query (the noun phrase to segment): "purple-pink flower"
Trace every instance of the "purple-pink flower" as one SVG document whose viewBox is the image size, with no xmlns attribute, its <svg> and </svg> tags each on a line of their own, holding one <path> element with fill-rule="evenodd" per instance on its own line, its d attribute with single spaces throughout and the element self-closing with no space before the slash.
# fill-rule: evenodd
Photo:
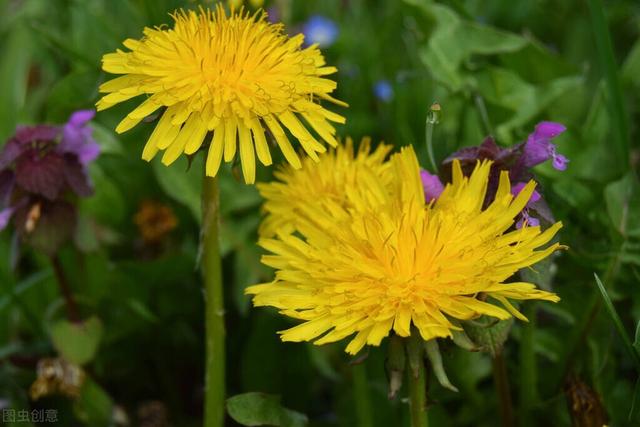
<svg viewBox="0 0 640 427">
<path fill-rule="evenodd" d="M 551 122 L 542 122 L 535 126 L 535 131 L 529 135 L 524 147 L 523 156 L 524 166 L 529 168 L 537 165 L 551 159 L 554 168 L 562 171 L 566 169 L 569 161 L 566 157 L 556 152 L 556 146 L 550 141 L 565 131 L 566 127 L 562 124 Z"/>
<path fill-rule="evenodd" d="M 84 197 L 92 195 L 93 190 L 87 167 L 99 154 L 100 148 L 92 136 L 92 129 L 86 125 L 96 113 L 92 110 L 81 110 L 72 114 L 68 122 L 61 126 L 44 125 L 28 126 L 19 126 L 14 135 L 5 145 L 0 153 L 0 231 L 7 226 L 12 216 L 25 217 L 23 210 L 29 211 L 37 204 L 38 212 L 59 211 L 54 205 L 58 203 L 68 203 L 64 199 L 68 192 Z"/>
<path fill-rule="evenodd" d="M 529 200 L 520 215 L 520 219 L 516 222 L 516 228 L 521 229 L 525 224 L 528 226 L 540 226 L 540 221 L 536 218 L 530 215 L 529 210 L 533 203 L 540 201 L 542 199 L 541 194 L 534 190 Z M 511 192 L 514 197 L 518 195 L 527 184 L 521 182 L 512 186 Z"/>
<path fill-rule="evenodd" d="M 443 191 L 444 187 L 439 177 L 436 175 L 430 173 L 425 170 L 421 170 L 420 172 L 422 183 L 424 189 L 425 201 L 428 203 L 433 200 L 440 196 Z"/>
</svg>

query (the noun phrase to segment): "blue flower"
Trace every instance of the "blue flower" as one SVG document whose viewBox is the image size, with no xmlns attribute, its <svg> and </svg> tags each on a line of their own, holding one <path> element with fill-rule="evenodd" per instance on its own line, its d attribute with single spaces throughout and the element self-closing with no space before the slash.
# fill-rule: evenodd
<svg viewBox="0 0 640 427">
<path fill-rule="evenodd" d="M 393 88 L 391 84 L 388 80 L 378 80 L 374 86 L 373 91 L 376 97 L 380 100 L 384 102 L 389 102 L 393 98 L 394 92 Z"/>
<path fill-rule="evenodd" d="M 337 37 L 339 32 L 337 25 L 331 20 L 319 15 L 314 15 L 305 23 L 302 30 L 305 37 L 306 42 L 308 45 L 315 44 L 322 48 L 327 47 L 333 44 Z"/>
</svg>

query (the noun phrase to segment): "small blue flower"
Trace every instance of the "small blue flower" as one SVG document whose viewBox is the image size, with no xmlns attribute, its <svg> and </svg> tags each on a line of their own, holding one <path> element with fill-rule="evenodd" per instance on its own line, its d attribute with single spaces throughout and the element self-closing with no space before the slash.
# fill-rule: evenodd
<svg viewBox="0 0 640 427">
<path fill-rule="evenodd" d="M 303 33 L 305 36 L 305 40 L 308 45 L 315 44 L 322 48 L 328 47 L 333 44 L 337 37 L 339 32 L 337 25 L 331 20 L 325 17 L 318 15 L 314 15 L 303 25 Z"/>
<path fill-rule="evenodd" d="M 388 102 L 392 99 L 394 95 L 394 91 L 391 83 L 387 80 L 381 80 L 376 82 L 374 86 L 373 91 L 376 97 L 380 100 L 384 102 Z"/>
</svg>

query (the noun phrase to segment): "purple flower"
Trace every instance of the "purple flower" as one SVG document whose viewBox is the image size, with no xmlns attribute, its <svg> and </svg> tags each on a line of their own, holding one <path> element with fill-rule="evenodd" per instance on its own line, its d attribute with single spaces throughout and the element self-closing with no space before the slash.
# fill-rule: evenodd
<svg viewBox="0 0 640 427">
<path fill-rule="evenodd" d="M 565 131 L 566 127 L 561 124 L 552 122 L 542 122 L 535 126 L 535 131 L 529 135 L 524 147 L 523 156 L 524 167 L 530 168 L 553 158 L 552 164 L 554 168 L 561 171 L 565 170 L 569 161 L 566 157 L 560 154 L 556 153 L 556 146 L 550 141 Z"/>
<path fill-rule="evenodd" d="M 24 211 L 31 211 L 34 206 L 42 207 L 42 212 L 63 212 L 56 206 L 64 201 L 65 196 L 69 191 L 83 197 L 91 195 L 93 191 L 87 168 L 88 164 L 99 155 L 99 146 L 92 137 L 92 129 L 86 125 L 95 113 L 91 110 L 81 110 L 72 114 L 68 122 L 62 126 L 40 125 L 18 127 L 14 135 L 5 145 L 0 153 L 0 230 L 6 227 L 12 216 L 27 217 Z M 43 217 L 45 224 L 47 219 Z"/>
<path fill-rule="evenodd" d="M 444 187 L 438 176 L 431 174 L 425 170 L 421 170 L 420 174 L 424 190 L 425 200 L 428 203 L 433 200 L 439 197 L 443 191 Z"/>
<path fill-rule="evenodd" d="M 0 211 L 0 230 L 3 230 L 8 225 L 9 221 L 15 210 L 16 209 L 12 207 L 8 207 Z"/>
<path fill-rule="evenodd" d="M 100 147 L 95 141 L 92 136 L 92 129 L 86 125 L 95 115 L 95 110 L 80 110 L 72 114 L 68 122 L 64 125 L 62 139 L 57 148 L 58 152 L 75 154 L 82 165 L 86 165 L 97 158 L 100 152 Z"/>
<path fill-rule="evenodd" d="M 339 32 L 336 24 L 331 20 L 325 17 L 318 15 L 313 15 L 303 26 L 302 32 L 305 36 L 305 40 L 307 45 L 317 44 L 319 47 L 323 48 L 331 46 L 337 38 Z"/>
<path fill-rule="evenodd" d="M 530 215 L 527 209 L 525 209 L 521 214 L 519 219 L 516 224 L 516 228 L 519 229 L 526 225 L 526 226 L 535 227 L 540 225 L 540 221 L 536 218 L 531 216 Z"/>
<path fill-rule="evenodd" d="M 394 95 L 394 91 L 391 83 L 387 80 L 380 80 L 375 83 L 373 89 L 374 95 L 380 100 L 384 102 L 388 102 L 392 99 Z"/>
<path fill-rule="evenodd" d="M 521 182 L 512 186 L 511 192 L 514 197 L 518 195 L 523 189 L 526 185 L 526 183 Z M 539 201 L 541 199 L 541 195 L 535 190 L 534 190 L 527 204 Z"/>
<path fill-rule="evenodd" d="M 540 201 L 542 199 L 541 194 L 534 190 L 527 203 L 520 215 L 520 218 L 516 224 L 516 228 L 518 229 L 522 228 L 525 224 L 528 226 L 540 226 L 540 221 L 536 218 L 530 215 L 529 209 L 533 207 L 535 203 Z M 514 197 L 518 195 L 526 185 L 525 183 L 521 182 L 516 184 L 512 187 L 511 192 Z"/>
</svg>

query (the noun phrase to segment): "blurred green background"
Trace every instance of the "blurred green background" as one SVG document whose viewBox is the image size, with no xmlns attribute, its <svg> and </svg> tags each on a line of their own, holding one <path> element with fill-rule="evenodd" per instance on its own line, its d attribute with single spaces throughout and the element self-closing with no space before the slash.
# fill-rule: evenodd
<svg viewBox="0 0 640 427">
<path fill-rule="evenodd" d="M 399 146 L 414 144 L 426 167 L 425 120 L 430 105 L 437 101 L 443 110 L 434 134 L 436 157 L 441 160 L 460 147 L 479 144 L 489 133 L 503 146 L 522 141 L 539 120 L 563 122 L 569 130 L 556 140 L 559 151 L 571 159 L 567 172 L 559 172 L 544 164 L 536 170 L 544 193 L 556 217 L 565 224 L 560 239 L 570 247 L 530 280 L 561 295 L 560 304 L 528 304 L 524 312 L 534 321 L 515 324 L 504 350 L 518 425 L 593 425 L 600 410 L 613 426 L 640 425 L 640 419 L 632 409 L 637 372 L 601 301 L 592 275 L 596 271 L 603 280 L 630 336 L 640 316 L 640 203 L 638 134 L 640 70 L 640 3 L 632 0 L 604 1 L 604 15 L 610 29 L 613 57 L 596 44 L 605 37 L 597 22 L 599 0 L 439 1 L 292 0 L 265 2 L 286 21 L 289 34 L 299 33 L 310 16 L 321 15 L 335 22 L 338 38 L 323 50 L 329 64 L 339 67 L 337 97 L 351 106 L 338 112 L 348 118 L 338 133 L 359 138 L 366 135 Z M 99 349 L 83 367 L 92 381 L 77 400 L 55 395 L 31 402 L 27 390 L 36 377 L 36 360 L 56 354 L 51 338 L 51 321 L 60 305 L 58 289 L 46 258 L 25 249 L 17 250 L 10 230 L 0 234 L 0 408 L 57 408 L 60 425 L 106 425 L 114 413 L 129 425 L 188 426 L 200 424 L 203 381 L 203 302 L 200 278 L 196 269 L 200 208 L 201 165 L 190 165 L 184 157 L 169 168 L 140 160 L 141 149 L 154 124 L 147 122 L 120 136 L 112 132 L 118 121 L 140 101 L 133 100 L 98 114 L 92 125 L 103 154 L 91 168 L 96 194 L 81 202 L 75 250 L 70 244 L 60 255 L 83 311 L 100 319 Z M 172 23 L 168 11 L 214 5 L 212 1 L 136 0 L 0 0 L 0 142 L 11 136 L 17 124 L 64 123 L 72 111 L 92 107 L 98 98 L 98 86 L 108 78 L 100 69 L 102 55 L 121 47 L 123 39 L 141 37 L 142 27 Z M 259 264 L 260 250 L 256 245 L 261 200 L 255 188 L 240 183 L 235 164 L 221 172 L 222 244 L 227 313 L 228 395 L 257 391 L 279 395 L 284 406 L 306 415 L 311 426 L 355 426 L 352 369 L 342 343 L 324 346 L 280 342 L 276 332 L 292 324 L 266 309 L 251 310 L 243 291 L 247 285 L 270 279 L 272 272 Z M 443 344 L 444 364 L 459 394 L 442 388 L 433 378 L 429 386 L 431 423 L 438 426 L 497 426 L 498 404 L 492 377 L 491 356 Z M 380 426 L 406 425 L 407 404 L 400 398 L 388 401 L 384 346 L 370 351 L 366 364 L 373 421 Z M 178 225 L 151 244 L 143 239 L 135 218 L 146 202 L 167 208 Z M 260 167 L 257 181 L 268 181 L 273 171 Z"/>
</svg>

